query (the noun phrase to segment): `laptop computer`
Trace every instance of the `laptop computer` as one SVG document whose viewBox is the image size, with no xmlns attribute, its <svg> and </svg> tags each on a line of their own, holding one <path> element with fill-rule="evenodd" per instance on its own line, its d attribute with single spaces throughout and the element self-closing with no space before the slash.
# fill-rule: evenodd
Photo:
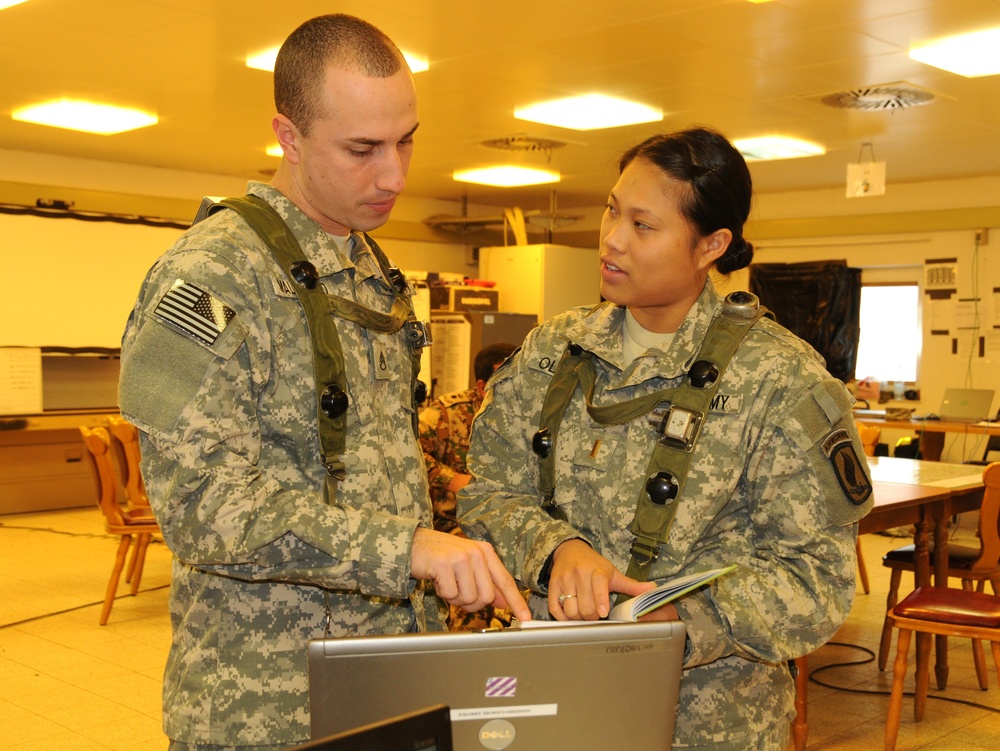
<svg viewBox="0 0 1000 751">
<path fill-rule="evenodd" d="M 612 623 L 482 632 L 447 632 L 313 640 L 308 647 L 311 723 L 312 737 L 317 738 L 437 703 L 449 705 L 454 751 L 521 751 L 629 749 L 633 751 L 662 751 L 671 745 L 685 642 L 685 626 L 679 622 Z"/>
<path fill-rule="evenodd" d="M 974 422 L 988 419 L 992 415 L 991 406 L 995 391 L 988 389 L 970 389 L 946 388 L 938 414 L 943 420 L 966 421 Z"/>
<path fill-rule="evenodd" d="M 451 740 L 451 729 L 448 706 L 437 705 L 394 717 L 297 746 L 288 751 L 453 751 Z"/>
</svg>

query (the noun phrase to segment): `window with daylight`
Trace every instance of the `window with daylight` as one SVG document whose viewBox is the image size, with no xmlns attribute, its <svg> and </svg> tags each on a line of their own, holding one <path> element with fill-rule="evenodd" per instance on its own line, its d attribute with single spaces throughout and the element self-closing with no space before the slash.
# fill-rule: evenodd
<svg viewBox="0 0 1000 751">
<path fill-rule="evenodd" d="M 922 343 L 918 285 L 913 284 L 897 285 L 863 285 L 861 292 L 860 321 L 860 334 L 855 374 L 858 380 L 869 377 L 879 381 L 916 382 Z"/>
</svg>

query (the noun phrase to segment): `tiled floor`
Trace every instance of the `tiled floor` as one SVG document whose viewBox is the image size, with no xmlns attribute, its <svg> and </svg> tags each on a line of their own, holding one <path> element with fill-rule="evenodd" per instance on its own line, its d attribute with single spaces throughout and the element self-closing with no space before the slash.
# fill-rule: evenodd
<svg viewBox="0 0 1000 751">
<path fill-rule="evenodd" d="M 169 640 L 166 606 L 170 555 L 161 543 L 150 546 L 139 596 L 117 599 L 106 627 L 98 626 L 98 617 L 117 542 L 104 535 L 96 508 L 0 516 L 0 734 L 6 751 L 164 750 L 167 744 L 160 727 L 160 678 Z M 888 577 L 879 560 L 885 551 L 906 541 L 873 535 L 862 539 L 873 587 L 870 596 L 859 593 L 851 617 L 833 641 L 853 646 L 826 645 L 810 658 L 810 669 L 837 663 L 863 663 L 826 670 L 813 678 L 843 688 L 835 689 L 809 683 L 809 749 L 817 751 L 869 751 L 882 748 L 891 672 L 879 674 L 873 659 L 858 647 L 877 650 Z M 968 641 L 952 640 L 950 655 L 951 672 L 948 690 L 932 694 L 954 701 L 930 700 L 923 723 L 913 722 L 911 698 L 904 701 L 898 751 L 996 751 L 1000 746 L 1000 690 L 991 660 L 991 688 L 983 693 L 976 683 Z M 964 522 L 956 534 L 969 537 L 972 526 Z"/>
</svg>

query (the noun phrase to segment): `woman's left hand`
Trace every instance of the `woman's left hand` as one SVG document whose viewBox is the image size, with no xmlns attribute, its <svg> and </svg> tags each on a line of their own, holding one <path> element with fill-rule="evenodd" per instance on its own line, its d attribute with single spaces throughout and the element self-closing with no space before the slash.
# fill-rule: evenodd
<svg viewBox="0 0 1000 751">
<path fill-rule="evenodd" d="M 553 565 L 549 583 L 548 606 L 550 612 L 556 620 L 595 620 L 606 617 L 610 611 L 610 594 L 620 592 L 632 597 L 655 587 L 654 582 L 639 582 L 624 575 L 607 559 L 602 556 L 582 540 L 574 539 L 562 543 L 553 554 Z"/>
</svg>

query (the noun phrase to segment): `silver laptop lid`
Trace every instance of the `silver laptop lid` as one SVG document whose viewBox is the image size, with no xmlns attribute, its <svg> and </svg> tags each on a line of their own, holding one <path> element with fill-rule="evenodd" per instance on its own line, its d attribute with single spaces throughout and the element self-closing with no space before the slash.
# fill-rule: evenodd
<svg viewBox="0 0 1000 751">
<path fill-rule="evenodd" d="M 450 706 L 454 751 L 550 751 L 557 748 L 590 751 L 625 749 L 632 751 L 661 751 L 670 747 L 685 644 L 685 628 L 681 622 L 616 623 L 487 632 L 413 634 L 316 640 L 309 643 L 309 676 L 312 737 L 317 738 L 438 703 Z"/>
<path fill-rule="evenodd" d="M 940 416 L 945 419 L 950 419 L 979 421 L 987 419 L 993 414 L 990 410 L 994 395 L 994 390 L 946 388 L 939 412 Z"/>
</svg>

